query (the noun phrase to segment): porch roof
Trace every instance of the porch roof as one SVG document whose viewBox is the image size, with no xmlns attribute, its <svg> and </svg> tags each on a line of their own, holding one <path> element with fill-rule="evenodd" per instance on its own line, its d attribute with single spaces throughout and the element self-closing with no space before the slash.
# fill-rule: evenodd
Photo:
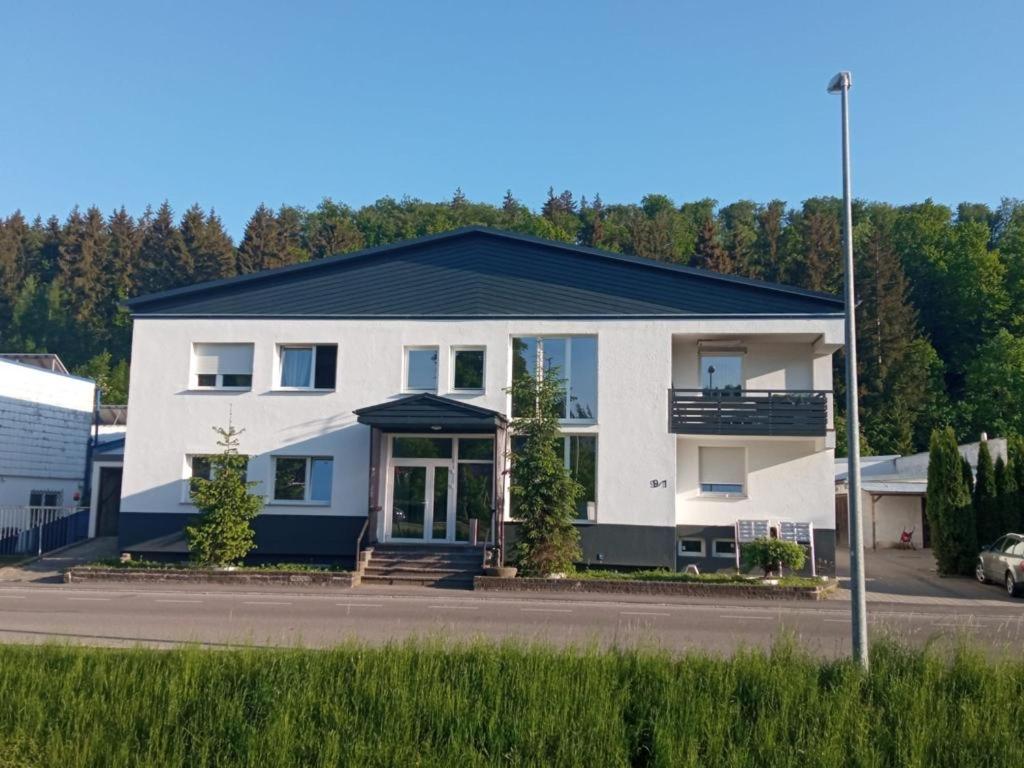
<svg viewBox="0 0 1024 768">
<path fill-rule="evenodd" d="M 493 433 L 507 423 L 505 417 L 499 412 L 428 393 L 421 393 L 355 410 L 358 422 L 388 432 Z"/>
</svg>

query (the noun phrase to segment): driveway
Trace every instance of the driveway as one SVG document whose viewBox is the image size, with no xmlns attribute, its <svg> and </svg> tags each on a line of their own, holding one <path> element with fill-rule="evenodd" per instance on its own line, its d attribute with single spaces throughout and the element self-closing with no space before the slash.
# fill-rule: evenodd
<svg viewBox="0 0 1024 768">
<path fill-rule="evenodd" d="M 1024 600 L 1011 598 L 998 586 L 980 584 L 968 577 L 941 577 L 937 573 L 932 549 L 907 550 L 887 548 L 865 551 L 865 578 L 869 602 L 916 603 L 926 605 L 940 605 L 991 604 L 1018 605 L 1024 616 Z M 849 551 L 843 548 L 837 551 L 837 570 L 839 575 L 841 592 L 849 589 Z"/>
<path fill-rule="evenodd" d="M 63 582 L 63 571 L 73 566 L 87 564 L 99 560 L 118 556 L 117 537 L 97 537 L 43 555 L 26 563 L 15 566 L 0 567 L 0 582 L 28 582 L 51 583 Z"/>
</svg>

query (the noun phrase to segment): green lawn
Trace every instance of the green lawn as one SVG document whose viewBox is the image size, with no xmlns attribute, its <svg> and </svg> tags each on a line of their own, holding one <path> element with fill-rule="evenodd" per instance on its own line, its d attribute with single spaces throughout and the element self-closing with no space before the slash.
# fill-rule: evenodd
<svg viewBox="0 0 1024 768">
<path fill-rule="evenodd" d="M 966 652 L 949 657 L 877 645 L 870 677 L 846 663 L 819 663 L 783 645 L 770 655 L 751 653 L 725 660 L 699 656 L 678 657 L 642 652 L 571 652 L 486 644 L 451 648 L 412 644 L 381 649 L 345 647 L 334 650 L 115 650 L 62 647 L 0 646 L 0 766 L 445 766 L 751 766 L 777 768 L 819 766 L 1012 766 L 1024 761 L 1024 662 L 988 662 Z"/>
</svg>

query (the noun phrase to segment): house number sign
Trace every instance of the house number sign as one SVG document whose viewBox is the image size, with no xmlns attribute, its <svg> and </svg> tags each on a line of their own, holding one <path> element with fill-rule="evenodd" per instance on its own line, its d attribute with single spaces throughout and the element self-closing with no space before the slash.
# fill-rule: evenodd
<svg viewBox="0 0 1024 768">
<path fill-rule="evenodd" d="M 651 479 L 650 482 L 650 486 L 652 489 L 661 488 L 667 488 L 667 480 L 663 480 Z"/>
</svg>

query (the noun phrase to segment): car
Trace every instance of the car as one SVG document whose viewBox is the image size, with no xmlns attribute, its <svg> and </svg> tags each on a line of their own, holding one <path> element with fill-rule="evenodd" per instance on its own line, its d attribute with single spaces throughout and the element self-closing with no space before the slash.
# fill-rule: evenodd
<svg viewBox="0 0 1024 768">
<path fill-rule="evenodd" d="M 1009 595 L 1015 597 L 1024 596 L 1024 534 L 1010 533 L 1001 537 L 980 552 L 976 566 L 976 577 L 980 583 L 994 582 L 1003 584 Z"/>
</svg>

